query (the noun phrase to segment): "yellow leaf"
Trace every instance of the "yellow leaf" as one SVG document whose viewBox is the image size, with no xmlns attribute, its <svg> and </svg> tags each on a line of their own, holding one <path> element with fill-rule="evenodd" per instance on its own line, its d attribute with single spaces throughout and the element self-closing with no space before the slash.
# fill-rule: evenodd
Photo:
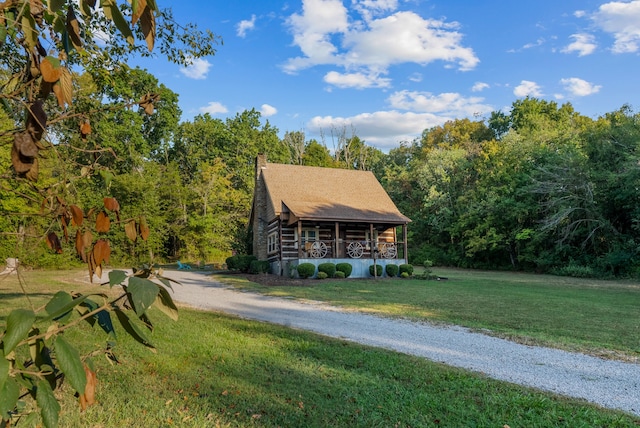
<svg viewBox="0 0 640 428">
<path fill-rule="evenodd" d="M 98 213 L 96 220 L 96 231 L 99 233 L 106 233 L 109 231 L 110 227 L 110 220 L 106 212 L 102 211 Z"/>
<path fill-rule="evenodd" d="M 82 50 L 82 40 L 80 34 L 80 29 L 79 22 L 76 17 L 73 6 L 69 5 L 67 14 L 66 27 L 67 32 L 72 43 L 74 47 L 78 50 Z"/>
<path fill-rule="evenodd" d="M 82 209 L 76 205 L 70 205 L 69 208 L 71 212 L 72 220 L 72 225 L 78 226 L 82 225 L 83 221 L 83 217 L 84 215 Z"/>
<path fill-rule="evenodd" d="M 135 220 L 129 220 L 125 225 L 125 231 L 126 235 L 130 240 L 135 242 L 137 238 L 136 224 Z"/>
<path fill-rule="evenodd" d="M 21 23 L 22 29 L 27 45 L 31 51 L 37 46 L 38 40 L 38 33 L 35 21 L 31 13 L 26 13 L 22 15 Z"/>
<path fill-rule="evenodd" d="M 144 10 L 140 21 L 140 25 L 149 51 L 152 51 L 154 46 L 156 32 L 156 28 L 155 17 L 151 9 L 147 6 Z"/>
<path fill-rule="evenodd" d="M 70 71 L 65 67 L 61 67 L 61 74 L 60 78 L 58 82 L 60 86 L 62 93 L 63 102 L 70 106 L 72 105 L 73 95 L 73 81 Z"/>
<path fill-rule="evenodd" d="M 61 69 L 60 60 L 57 58 L 51 56 L 47 56 L 41 61 L 40 66 L 40 71 L 45 82 L 53 83 L 59 80 L 62 72 Z"/>
<path fill-rule="evenodd" d="M 25 175 L 25 177 L 29 180 L 33 182 L 37 182 L 38 178 L 39 168 L 38 159 L 34 157 L 32 166 L 29 170 Z"/>
<path fill-rule="evenodd" d="M 135 25 L 138 20 L 142 15 L 144 10 L 147 6 L 146 0 L 132 0 L 131 5 L 132 3 L 132 25 Z"/>
</svg>

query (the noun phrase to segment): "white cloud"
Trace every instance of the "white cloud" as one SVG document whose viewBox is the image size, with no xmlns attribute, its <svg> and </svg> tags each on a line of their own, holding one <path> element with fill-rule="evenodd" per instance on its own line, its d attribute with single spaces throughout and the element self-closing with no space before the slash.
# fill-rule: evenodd
<svg viewBox="0 0 640 428">
<path fill-rule="evenodd" d="M 524 49 L 529 49 L 543 45 L 545 43 L 545 39 L 543 38 L 539 38 L 534 42 L 526 44 L 521 48 Z"/>
<path fill-rule="evenodd" d="M 386 78 L 383 78 L 376 74 L 370 74 L 366 75 L 360 72 L 354 73 L 339 73 L 335 71 L 331 71 L 324 76 L 324 81 L 339 88 L 353 88 L 360 89 L 376 87 L 379 88 L 385 88 L 390 86 L 390 79 Z"/>
<path fill-rule="evenodd" d="M 461 46 L 462 34 L 456 31 L 459 26 L 456 22 L 451 23 L 430 19 L 425 19 L 413 12 L 399 12 L 384 18 L 377 19 L 370 22 L 366 31 L 352 31 L 345 35 L 344 45 L 348 50 L 344 55 L 347 65 L 357 65 L 384 68 L 394 64 L 405 63 L 416 63 L 424 65 L 439 60 L 449 63 L 457 63 L 460 70 L 466 71 L 474 68 L 479 62 L 472 49 Z"/>
<path fill-rule="evenodd" d="M 603 87 L 600 85 L 595 85 L 582 79 L 573 77 L 575 78 L 569 78 L 561 79 L 560 83 L 563 85 L 566 91 L 575 96 L 586 96 L 594 94 L 598 92 Z"/>
<path fill-rule="evenodd" d="M 590 54 L 594 52 L 597 47 L 594 36 L 589 34 L 581 33 L 579 34 L 574 34 L 569 37 L 574 40 L 574 41 L 561 50 L 564 53 L 568 53 L 577 52 L 579 56 L 585 56 Z"/>
<path fill-rule="evenodd" d="M 257 15 L 252 15 L 250 20 L 243 20 L 238 23 L 236 27 L 236 33 L 238 37 L 244 38 L 246 35 L 247 31 L 253 30 L 255 28 L 256 16 Z"/>
<path fill-rule="evenodd" d="M 391 95 L 388 99 L 391 109 L 387 111 L 377 111 L 370 113 L 363 113 L 349 117 L 317 116 L 311 119 L 304 127 L 310 133 L 327 135 L 331 130 L 345 128 L 354 130 L 355 134 L 371 145 L 385 151 L 397 146 L 399 142 L 412 140 L 419 137 L 425 129 L 441 125 L 450 120 L 462 117 L 472 117 L 493 111 L 493 107 L 482 104 L 483 98 L 466 98 L 458 94 L 447 93 L 436 95 L 425 92 L 400 91 Z"/>
<path fill-rule="evenodd" d="M 201 80 L 206 79 L 209 70 L 212 64 L 208 62 L 209 61 L 199 58 L 192 60 L 192 64 L 189 66 L 180 69 L 180 72 L 187 77 L 192 79 Z"/>
<path fill-rule="evenodd" d="M 428 92 L 420 92 L 403 90 L 390 95 L 388 99 L 389 104 L 395 109 L 407 110 L 428 113 L 436 113 L 454 117 L 470 117 L 484 114 L 493 111 L 492 107 L 483 103 L 484 99 L 480 97 L 476 97 L 466 98 L 457 93 L 443 93 L 438 95 L 434 95 Z"/>
<path fill-rule="evenodd" d="M 459 24 L 442 20 L 426 19 L 413 12 L 397 12 L 389 14 L 397 8 L 397 0 L 354 0 L 354 8 L 365 17 L 364 21 L 351 19 L 348 11 L 341 0 L 304 0 L 302 14 L 292 14 L 286 22 L 293 36 L 293 44 L 301 49 L 302 55 L 288 60 L 282 67 L 286 73 L 295 73 L 303 69 L 319 65 L 332 65 L 346 69 L 342 76 L 354 76 L 358 74 L 365 76 L 385 74 L 390 66 L 403 63 L 413 63 L 424 65 L 437 61 L 442 61 L 463 71 L 471 70 L 477 66 L 479 60 L 472 49 L 462 45 L 463 35 L 458 32 Z M 343 82 L 344 78 L 336 81 Z M 337 73 L 330 76 L 337 77 Z"/>
<path fill-rule="evenodd" d="M 227 113 L 228 109 L 222 104 L 218 102 L 210 102 L 207 106 L 203 107 L 202 107 L 198 110 L 202 113 L 208 113 L 212 115 Z"/>
<path fill-rule="evenodd" d="M 413 73 L 408 79 L 413 82 L 415 82 L 417 83 L 422 81 L 423 79 L 423 75 L 420 73 Z"/>
<path fill-rule="evenodd" d="M 587 15 L 586 11 L 582 10 L 576 10 L 573 15 L 577 18 L 581 18 Z"/>
<path fill-rule="evenodd" d="M 379 111 L 371 113 L 364 113 L 349 117 L 317 116 L 313 118 L 304 126 L 309 133 L 327 135 L 332 129 L 353 129 L 355 134 L 367 143 L 385 151 L 397 146 L 400 141 L 411 141 L 415 138 L 419 137 L 424 129 L 444 124 L 450 118 L 442 117 L 429 113 L 400 112 L 396 111 Z M 326 142 L 330 146 L 331 142 Z"/>
<path fill-rule="evenodd" d="M 520 84 L 514 88 L 513 94 L 519 97 L 525 97 L 529 96 L 538 97 L 542 96 L 541 87 L 537 83 L 530 81 L 522 80 Z"/>
<path fill-rule="evenodd" d="M 269 117 L 275 115 L 278 111 L 276 108 L 268 104 L 262 104 L 260 112 L 262 117 Z"/>
<path fill-rule="evenodd" d="M 480 92 L 490 87 L 490 85 L 484 82 L 476 82 L 471 89 L 473 93 L 474 92 Z"/>
<path fill-rule="evenodd" d="M 366 21 L 370 21 L 373 16 L 380 15 L 384 13 L 396 10 L 398 6 L 398 0 L 352 0 L 353 6 L 354 4 L 354 9 L 358 11 Z"/>
<path fill-rule="evenodd" d="M 599 8 L 592 18 L 596 25 L 604 31 L 612 34 L 615 40 L 612 50 L 615 53 L 633 53 L 638 51 L 640 47 L 640 0 L 634 0 L 629 2 L 615 1 L 603 4 Z"/>
<path fill-rule="evenodd" d="M 301 69 L 320 64 L 332 64 L 336 62 L 337 49 L 330 39 L 333 34 L 345 33 L 348 29 L 348 23 L 347 10 L 340 0 L 305 0 L 303 4 L 303 14 L 293 14 L 288 18 L 287 23 L 291 29 L 294 37 L 293 43 L 300 48 L 304 56 L 290 59 L 284 67 L 286 72 L 294 73 Z"/>
</svg>

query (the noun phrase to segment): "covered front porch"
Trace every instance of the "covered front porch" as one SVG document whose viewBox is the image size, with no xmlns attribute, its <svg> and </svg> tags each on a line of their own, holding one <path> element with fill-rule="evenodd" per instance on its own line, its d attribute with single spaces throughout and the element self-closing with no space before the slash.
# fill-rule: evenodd
<svg viewBox="0 0 640 428">
<path fill-rule="evenodd" d="M 375 263 L 380 265 L 393 264 L 399 265 L 407 262 L 407 224 L 387 223 L 305 220 L 300 219 L 289 226 L 286 221 L 279 223 L 278 235 L 281 241 L 269 259 L 274 273 L 278 272 L 282 275 L 291 275 L 299 263 L 311 263 L 317 266 L 321 263 L 350 263 L 353 268 L 351 277 L 369 277 L 369 266 Z"/>
</svg>

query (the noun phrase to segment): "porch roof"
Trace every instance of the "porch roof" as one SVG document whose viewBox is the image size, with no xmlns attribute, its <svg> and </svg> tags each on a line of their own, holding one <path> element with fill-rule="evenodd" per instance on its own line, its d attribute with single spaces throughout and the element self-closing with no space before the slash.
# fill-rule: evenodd
<svg viewBox="0 0 640 428">
<path fill-rule="evenodd" d="M 267 163 L 262 172 L 271 212 L 278 216 L 284 211 L 289 211 L 295 219 L 302 220 L 364 222 L 398 224 L 405 224 L 411 221 L 400 212 L 371 171 L 351 170 Z"/>
</svg>

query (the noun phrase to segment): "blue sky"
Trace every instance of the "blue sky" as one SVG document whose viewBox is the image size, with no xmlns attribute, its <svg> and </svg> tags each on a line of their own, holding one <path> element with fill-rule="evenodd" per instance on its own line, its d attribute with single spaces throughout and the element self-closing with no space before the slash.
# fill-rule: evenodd
<svg viewBox="0 0 640 428">
<path fill-rule="evenodd" d="M 594 118 L 628 104 L 634 106 L 640 93 L 640 0 L 627 1 L 579 0 L 291 0 L 161 1 L 158 5 L 171 8 L 178 22 L 192 22 L 224 39 L 215 56 L 199 59 L 190 68 L 181 68 L 160 59 L 139 63 L 179 95 L 184 121 L 206 112 L 221 120 L 253 107 L 284 135 L 284 131 L 304 131 L 308 139 L 315 138 L 333 148 L 332 134 L 346 131 L 385 151 L 420 135 L 423 130 L 456 118 L 487 118 L 492 110 L 506 110 L 517 99 L 530 96 L 563 103 L 570 102 L 578 112 Z"/>
</svg>

